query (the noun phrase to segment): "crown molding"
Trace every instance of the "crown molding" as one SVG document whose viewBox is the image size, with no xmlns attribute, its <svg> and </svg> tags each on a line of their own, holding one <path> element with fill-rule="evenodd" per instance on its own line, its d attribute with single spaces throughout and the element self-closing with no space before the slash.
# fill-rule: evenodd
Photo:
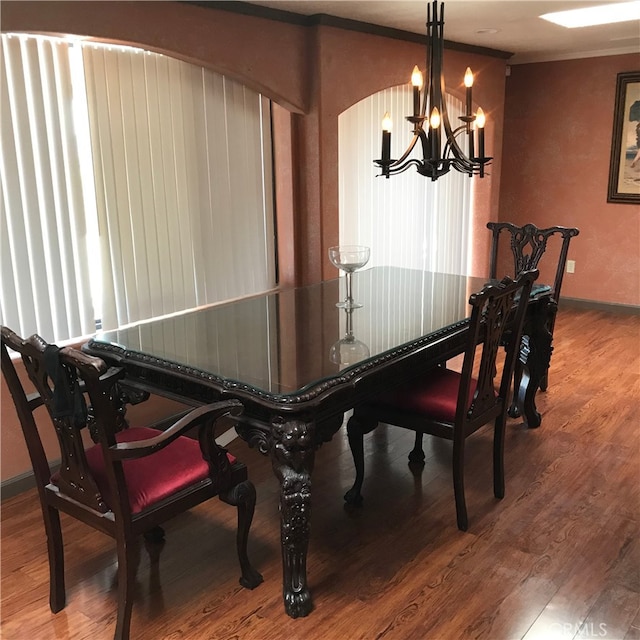
<svg viewBox="0 0 640 640">
<path fill-rule="evenodd" d="M 237 0 L 233 1 L 217 0 L 179 0 L 182 4 L 186 4 L 272 20 L 306 27 L 325 26 L 417 43 L 426 46 L 427 42 L 426 36 L 412 32 L 324 14 L 316 14 L 308 16 L 278 9 L 251 4 Z M 484 55 L 502 59 L 510 59 L 514 53 L 495 49 L 445 40 L 444 44 L 447 49 Z"/>
</svg>

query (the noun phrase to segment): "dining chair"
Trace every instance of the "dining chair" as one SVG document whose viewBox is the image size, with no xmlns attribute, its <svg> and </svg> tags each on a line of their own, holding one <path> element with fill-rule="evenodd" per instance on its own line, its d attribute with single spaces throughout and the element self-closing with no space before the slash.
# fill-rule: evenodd
<svg viewBox="0 0 640 640">
<path fill-rule="evenodd" d="M 540 228 L 530 223 L 520 226 L 507 222 L 488 222 L 487 227 L 492 233 L 492 241 L 490 257 L 490 278 L 497 279 L 502 275 L 499 268 L 499 251 L 502 237 L 508 239 L 513 259 L 513 271 L 509 275 L 515 277 L 524 270 L 538 269 L 541 261 L 549 265 L 551 272 L 556 271 L 552 284 L 536 283 L 534 289 L 548 289 L 554 303 L 551 308 L 552 312 L 547 322 L 547 328 L 552 338 L 554 329 L 557 307 L 560 297 L 561 288 L 565 271 L 570 241 L 579 234 L 579 229 L 558 226 Z M 546 253 L 549 240 L 555 237 L 562 241 L 558 251 L 552 254 Z M 520 363 L 516 362 L 514 377 L 514 389 L 519 384 L 522 373 Z M 545 391 L 548 385 L 548 374 L 541 379 L 540 388 Z M 546 260 L 542 260 L 544 254 Z"/>
<path fill-rule="evenodd" d="M 364 451 L 363 436 L 374 429 L 380 422 L 416 431 L 415 446 L 409 457 L 410 463 L 424 465 L 425 456 L 422 447 L 423 433 L 452 440 L 452 470 L 458 529 L 465 531 L 469 528 L 464 489 L 464 455 L 466 438 L 484 425 L 493 421 L 493 483 L 495 498 L 503 498 L 505 491 L 504 462 L 504 436 L 511 377 L 519 348 L 519 339 L 508 341 L 505 358 L 497 390 L 495 385 L 497 354 L 507 326 L 516 339 L 520 336 L 531 289 L 538 274 L 536 270 L 522 272 L 516 281 L 506 276 L 500 283 L 490 283 L 469 298 L 471 316 L 461 372 L 441 366 L 381 395 L 375 401 L 356 407 L 347 425 L 349 444 L 353 455 L 356 477 L 352 487 L 345 496 L 346 503 L 357 506 L 362 503 L 361 489 L 364 477 Z"/>
<path fill-rule="evenodd" d="M 114 538 L 117 551 L 117 617 L 114 639 L 121 640 L 129 638 L 140 536 L 157 549 L 165 534 L 159 524 L 215 496 L 237 508 L 236 546 L 241 570 L 240 585 L 252 590 L 263 581 L 262 577 L 251 565 L 247 555 L 247 543 L 256 501 L 255 487 L 248 479 L 247 467 L 215 442 L 215 430 L 224 417 L 227 422 L 242 413 L 242 405 L 236 401 L 223 401 L 193 409 L 164 431 L 147 426 L 128 426 L 121 402 L 123 369 L 107 367 L 104 361 L 70 347 L 58 348 L 35 335 L 25 340 L 6 327 L 1 327 L 1 358 L 2 372 L 15 406 L 32 464 L 46 531 L 50 579 L 50 609 L 55 613 L 65 608 L 64 556 L 60 511 Z M 59 446 L 60 467 L 51 473 L 34 413 L 43 404 L 51 419 L 40 423 L 40 429 L 54 428 Z M 36 393 L 26 393 L 8 349 L 19 354 Z M 183 434 L 197 427 L 198 440 Z M 87 430 L 95 440 L 93 444 Z"/>
</svg>

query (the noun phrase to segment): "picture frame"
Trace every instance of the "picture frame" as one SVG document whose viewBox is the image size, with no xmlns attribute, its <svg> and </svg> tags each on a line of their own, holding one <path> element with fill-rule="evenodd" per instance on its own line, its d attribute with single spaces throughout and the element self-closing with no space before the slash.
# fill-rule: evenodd
<svg viewBox="0 0 640 640">
<path fill-rule="evenodd" d="M 640 71 L 631 71 L 617 74 L 613 127 L 607 201 L 614 203 L 640 204 Z"/>
</svg>

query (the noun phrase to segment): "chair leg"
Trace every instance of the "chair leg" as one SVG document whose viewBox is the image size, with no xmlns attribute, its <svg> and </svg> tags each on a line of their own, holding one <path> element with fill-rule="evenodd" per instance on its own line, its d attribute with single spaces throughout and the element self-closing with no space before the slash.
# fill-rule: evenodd
<svg viewBox="0 0 640 640">
<path fill-rule="evenodd" d="M 544 392 L 547 391 L 548 387 L 548 373 L 547 373 L 540 379 L 539 389 Z"/>
<path fill-rule="evenodd" d="M 161 551 L 164 547 L 165 539 L 165 531 L 161 526 L 157 525 L 155 527 L 143 533 L 144 543 L 152 565 L 157 565 L 159 561 Z"/>
<path fill-rule="evenodd" d="M 139 560 L 139 541 L 137 537 L 118 534 L 116 538 L 118 562 L 117 577 L 118 602 L 116 628 L 113 640 L 129 640 L 136 573 Z"/>
<path fill-rule="evenodd" d="M 165 541 L 165 531 L 161 526 L 157 525 L 143 533 L 144 540 L 151 543 L 161 543 Z"/>
<path fill-rule="evenodd" d="M 557 312 L 557 306 L 551 308 L 551 316 L 548 322 L 548 329 L 553 341 L 553 336 L 556 316 Z M 548 368 L 544 375 L 540 378 L 539 388 L 541 391 L 546 392 L 548 388 Z"/>
<path fill-rule="evenodd" d="M 47 543 L 50 577 L 50 593 L 49 600 L 50 608 L 53 613 L 57 613 L 65 607 L 66 602 L 64 568 L 64 555 L 62 535 L 59 513 L 57 509 L 49 506 L 43 506 L 43 515 L 45 528 L 47 539 Z"/>
<path fill-rule="evenodd" d="M 237 552 L 241 569 L 240 583 L 244 588 L 253 589 L 263 582 L 263 577 L 250 563 L 247 551 L 249 533 L 254 513 L 256 500 L 256 491 L 254 486 L 249 480 L 245 481 L 220 494 L 220 498 L 223 502 L 237 507 L 238 515 L 238 521 L 236 541 L 237 545 Z"/>
<path fill-rule="evenodd" d="M 496 420 L 494 428 L 493 466 L 494 476 L 493 480 L 494 484 L 494 494 L 496 498 L 502 499 L 505 494 L 504 454 L 505 426 L 505 416 L 501 415 Z"/>
<path fill-rule="evenodd" d="M 453 441 L 453 458 L 452 463 L 454 490 L 458 528 L 463 531 L 468 530 L 468 521 L 464 489 L 464 438 L 460 438 Z"/>
<path fill-rule="evenodd" d="M 522 364 L 518 358 L 516 358 L 513 377 L 513 389 L 512 402 L 508 410 L 508 415 L 512 418 L 520 418 L 520 410 L 517 404 L 517 400 L 519 396 L 519 390 L 522 378 L 523 370 Z"/>
<path fill-rule="evenodd" d="M 349 444 L 353 459 L 356 475 L 353 486 L 345 493 L 344 498 L 345 502 L 351 506 L 358 507 L 362 505 L 363 500 L 361 492 L 364 476 L 364 434 L 372 430 L 378 425 L 376 421 L 371 428 L 365 427 L 360 416 L 353 414 L 349 420 L 347 426 L 347 431 Z"/>
<path fill-rule="evenodd" d="M 411 465 L 420 467 L 424 467 L 426 457 L 422 447 L 423 439 L 423 432 L 416 432 L 415 437 L 414 449 L 410 452 L 408 457 L 410 466 Z"/>
</svg>

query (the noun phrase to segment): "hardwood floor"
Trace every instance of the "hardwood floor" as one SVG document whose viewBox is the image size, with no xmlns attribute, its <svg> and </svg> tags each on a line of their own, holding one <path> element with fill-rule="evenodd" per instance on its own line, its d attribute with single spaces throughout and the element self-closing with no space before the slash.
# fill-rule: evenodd
<svg viewBox="0 0 640 640">
<path fill-rule="evenodd" d="M 259 494 L 250 543 L 251 559 L 266 579 L 254 592 L 241 589 L 234 547 L 234 509 L 215 500 L 167 524 L 167 540 L 158 565 L 152 566 L 143 552 L 138 574 L 138 595 L 133 611 L 132 638 L 138 640 L 219 639 L 262 640 L 482 640 L 640 639 L 640 434 L 640 317 L 561 308 L 556 327 L 549 390 L 537 396 L 544 424 L 533 431 L 510 419 L 506 444 L 507 493 L 501 502 L 492 497 L 490 431 L 482 430 L 468 440 L 466 474 L 470 527 L 466 534 L 457 530 L 449 461 L 450 443 L 425 437 L 426 466 L 422 474 L 414 478 L 406 463 L 413 435 L 401 429 L 380 427 L 365 440 L 368 453 L 363 509 L 346 512 L 342 497 L 354 477 L 344 429 L 318 452 L 313 480 L 313 524 L 307 571 L 316 607 L 307 619 L 289 619 L 282 610 L 277 488 L 268 460 L 236 440 L 228 448 L 247 463 Z M 43 526 L 34 490 L 2 503 L 1 555 L 2 635 L 3 640 L 111 639 L 115 620 L 115 551 L 111 539 L 65 518 L 67 608 L 54 616 L 48 608 L 48 569 Z"/>
</svg>

